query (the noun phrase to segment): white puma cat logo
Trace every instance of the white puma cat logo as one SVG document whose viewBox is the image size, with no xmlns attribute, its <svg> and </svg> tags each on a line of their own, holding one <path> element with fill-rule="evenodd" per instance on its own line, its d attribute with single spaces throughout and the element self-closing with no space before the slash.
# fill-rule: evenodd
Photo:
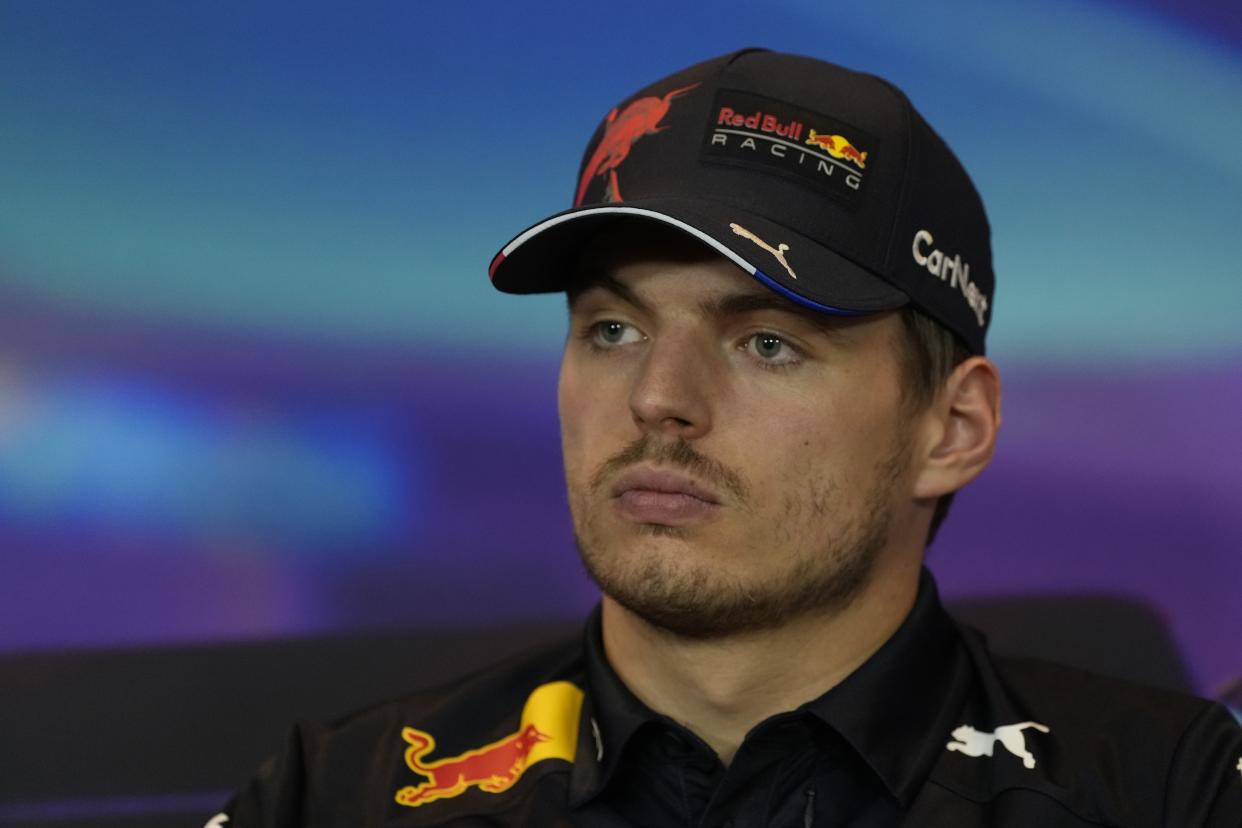
<svg viewBox="0 0 1242 828">
<path fill-rule="evenodd" d="M 730 227 L 735 234 L 750 240 L 760 247 L 773 255 L 786 270 L 793 279 L 797 279 L 796 274 L 785 258 L 785 253 L 791 249 L 787 244 L 781 243 L 775 249 L 749 230 L 735 223 L 730 223 Z"/>
<path fill-rule="evenodd" d="M 998 742 L 1013 755 L 1022 758 L 1025 768 L 1032 769 L 1036 766 L 1036 760 L 1026 747 L 1024 729 L 1032 728 L 1044 733 L 1049 733 L 1051 728 L 1038 723 L 1029 721 L 997 727 L 993 733 L 982 733 L 968 725 L 962 725 L 952 731 L 953 741 L 947 742 L 947 750 L 960 752 L 969 757 L 992 756 L 995 744 Z"/>
</svg>

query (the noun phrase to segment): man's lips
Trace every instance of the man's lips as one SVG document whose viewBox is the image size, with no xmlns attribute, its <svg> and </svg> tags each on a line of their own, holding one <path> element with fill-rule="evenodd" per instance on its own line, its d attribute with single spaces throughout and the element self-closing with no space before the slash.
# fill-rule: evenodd
<svg viewBox="0 0 1242 828">
<path fill-rule="evenodd" d="M 711 489 L 685 474 L 673 470 L 650 467 L 637 467 L 625 471 L 615 482 L 611 490 L 614 497 L 618 497 L 629 491 L 647 491 L 667 494 L 686 495 L 713 505 L 719 505 L 720 499 Z"/>
<path fill-rule="evenodd" d="M 637 467 L 624 472 L 611 487 L 614 505 L 622 517 L 638 523 L 674 526 L 684 526 L 703 521 L 713 516 L 720 507 L 720 499 L 711 489 L 685 474 L 670 470 L 647 467 Z"/>
</svg>

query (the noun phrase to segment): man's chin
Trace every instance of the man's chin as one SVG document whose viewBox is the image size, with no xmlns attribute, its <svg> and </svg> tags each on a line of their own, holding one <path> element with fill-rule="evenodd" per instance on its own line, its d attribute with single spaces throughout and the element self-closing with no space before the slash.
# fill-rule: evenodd
<svg viewBox="0 0 1242 828">
<path fill-rule="evenodd" d="M 719 638 L 779 623 L 767 601 L 757 603 L 753 600 L 758 591 L 722 582 L 719 564 L 699 559 L 695 552 L 696 544 L 687 544 L 679 536 L 681 528 L 658 526 L 643 526 L 642 532 L 649 540 L 624 549 L 624 561 L 607 555 L 621 550 L 605 550 L 603 558 L 584 552 L 583 560 L 589 574 L 607 598 L 629 613 L 656 628 L 680 637 L 698 639 Z"/>
<path fill-rule="evenodd" d="M 808 559 L 791 565 L 782 574 L 775 563 L 756 572 L 742 564 L 738 570 L 720 556 L 720 546 L 696 535 L 699 530 L 653 525 L 631 528 L 634 541 L 617 543 L 617 534 L 608 534 L 610 544 L 585 546 L 579 536 L 578 545 L 587 573 L 610 600 L 655 628 L 687 639 L 711 639 L 756 633 L 781 627 L 795 617 L 811 614 L 835 614 L 850 604 L 865 587 L 871 574 L 876 549 L 862 550 L 862 554 L 846 556 L 827 566 L 823 560 Z"/>
<path fill-rule="evenodd" d="M 778 628 L 785 620 L 783 613 L 764 602 L 755 603 L 744 600 L 732 600 L 720 595 L 708 597 L 701 590 L 688 600 L 686 595 L 674 597 L 667 594 L 643 593 L 622 588 L 603 589 L 606 596 L 626 611 L 654 628 L 680 638 L 698 640 L 721 639 Z"/>
</svg>

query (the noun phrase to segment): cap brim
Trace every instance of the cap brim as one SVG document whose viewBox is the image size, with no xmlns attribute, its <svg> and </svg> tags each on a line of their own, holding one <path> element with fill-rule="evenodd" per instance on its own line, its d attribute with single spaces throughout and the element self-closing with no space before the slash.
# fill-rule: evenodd
<svg viewBox="0 0 1242 828">
<path fill-rule="evenodd" d="M 909 296 L 871 271 L 795 231 L 751 213 L 725 205 L 674 199 L 644 199 L 612 205 L 601 205 L 568 210 L 537 223 L 511 240 L 494 258 L 488 270 L 495 288 L 508 293 L 561 292 L 572 278 L 584 244 L 606 225 L 623 218 L 651 220 L 676 228 L 712 248 L 771 289 L 802 305 L 833 314 L 858 315 L 899 308 L 909 302 Z"/>
</svg>

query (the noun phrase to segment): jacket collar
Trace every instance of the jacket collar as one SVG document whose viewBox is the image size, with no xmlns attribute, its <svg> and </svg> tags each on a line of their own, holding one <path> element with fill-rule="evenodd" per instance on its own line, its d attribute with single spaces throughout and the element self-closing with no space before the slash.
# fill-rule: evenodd
<svg viewBox="0 0 1242 828">
<path fill-rule="evenodd" d="M 871 658 L 830 691 L 802 706 L 838 733 L 859 753 L 903 807 L 909 805 L 941 755 L 968 693 L 971 672 L 956 624 L 942 607 L 933 575 L 924 567 L 914 607 L 897 631 Z"/>
<path fill-rule="evenodd" d="M 924 568 L 914 606 L 897 631 L 870 659 L 828 692 L 800 707 L 840 734 L 876 774 L 896 800 L 908 807 L 941 752 L 964 702 L 970 672 L 955 623 L 943 609 L 932 574 Z M 570 806 L 576 808 L 593 798 L 609 784 L 631 739 L 643 725 L 657 722 L 672 725 L 672 720 L 649 709 L 621 681 L 606 660 L 602 646 L 600 610 L 598 606 L 588 619 L 584 633 L 587 691 L 579 734 L 579 747 L 570 782 Z"/>
</svg>

